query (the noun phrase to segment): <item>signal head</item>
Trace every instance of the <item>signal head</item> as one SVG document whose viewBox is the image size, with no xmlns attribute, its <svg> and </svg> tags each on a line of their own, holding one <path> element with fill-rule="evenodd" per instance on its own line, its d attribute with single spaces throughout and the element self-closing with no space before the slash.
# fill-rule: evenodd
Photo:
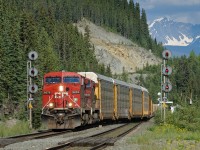
<svg viewBox="0 0 200 150">
<path fill-rule="evenodd" d="M 171 51 L 167 50 L 164 50 L 162 54 L 163 58 L 164 59 L 169 60 L 167 59 L 171 58 L 172 55 Z"/>
<path fill-rule="evenodd" d="M 170 82 L 167 82 L 162 85 L 162 90 L 165 92 L 170 92 L 172 90 L 172 86 Z"/>
<path fill-rule="evenodd" d="M 33 67 L 29 69 L 29 76 L 34 77 L 38 75 L 38 70 L 35 68 Z"/>
<path fill-rule="evenodd" d="M 28 56 L 31 61 L 32 59 L 32 61 L 37 59 L 38 57 L 38 53 L 36 51 L 33 51 L 29 52 Z"/>
<path fill-rule="evenodd" d="M 38 89 L 38 86 L 35 84 L 31 84 L 29 87 L 29 92 L 32 93 L 36 93 Z"/>
<path fill-rule="evenodd" d="M 172 72 L 172 68 L 169 66 L 165 66 L 167 67 L 164 67 L 162 71 L 163 75 L 167 76 L 171 74 Z"/>
<path fill-rule="evenodd" d="M 169 53 L 167 51 L 165 54 L 165 57 L 168 57 L 169 55 Z"/>
</svg>

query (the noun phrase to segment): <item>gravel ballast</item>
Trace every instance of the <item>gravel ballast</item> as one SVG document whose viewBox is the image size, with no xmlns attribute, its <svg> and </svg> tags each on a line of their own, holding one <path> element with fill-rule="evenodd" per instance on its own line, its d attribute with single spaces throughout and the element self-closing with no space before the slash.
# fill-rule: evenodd
<svg viewBox="0 0 200 150">
<path fill-rule="evenodd" d="M 101 126 L 85 130 L 77 132 L 73 132 L 67 133 L 63 135 L 51 137 L 52 138 L 40 139 L 34 140 L 21 142 L 19 143 L 15 143 L 7 146 L 3 148 L 0 148 L 0 150 L 35 150 L 43 150 L 50 147 L 55 146 L 60 142 L 66 141 L 72 139 L 79 137 L 87 137 L 101 132 L 109 130 L 118 126 L 120 126 L 123 124 L 117 124 L 113 125 Z"/>
</svg>

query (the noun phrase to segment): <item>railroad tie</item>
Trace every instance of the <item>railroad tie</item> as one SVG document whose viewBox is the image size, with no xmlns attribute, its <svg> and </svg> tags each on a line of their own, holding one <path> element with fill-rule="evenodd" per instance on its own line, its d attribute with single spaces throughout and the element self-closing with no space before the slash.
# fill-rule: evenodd
<svg viewBox="0 0 200 150">
<path fill-rule="evenodd" d="M 106 145 L 110 146 L 114 146 L 114 143 L 120 138 L 110 138 L 112 139 L 108 139 L 106 142 Z"/>
<path fill-rule="evenodd" d="M 83 138 L 80 140 L 76 141 L 71 145 L 76 146 L 85 146 L 89 145 L 89 142 L 90 144 L 93 139 L 89 137 L 90 138 Z"/>
</svg>

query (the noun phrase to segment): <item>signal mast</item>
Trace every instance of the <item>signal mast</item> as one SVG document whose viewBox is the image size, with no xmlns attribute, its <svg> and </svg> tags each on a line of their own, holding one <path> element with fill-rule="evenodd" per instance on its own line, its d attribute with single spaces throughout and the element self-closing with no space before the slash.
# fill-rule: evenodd
<svg viewBox="0 0 200 150">
<path fill-rule="evenodd" d="M 28 56 L 29 60 L 27 62 L 27 107 L 29 110 L 29 116 L 30 128 L 32 128 L 32 102 L 34 99 L 33 100 L 33 95 L 38 91 L 38 87 L 34 82 L 35 77 L 38 75 L 38 70 L 34 67 L 32 67 L 32 63 L 38 58 L 38 53 L 36 51 L 33 51 L 29 52 Z"/>
<path fill-rule="evenodd" d="M 171 51 L 167 50 L 164 50 L 162 54 L 163 60 L 163 64 L 161 64 L 161 116 L 162 114 L 162 107 L 164 107 L 164 117 L 163 115 L 164 122 L 165 124 L 165 113 L 166 103 L 173 103 L 168 101 L 168 94 L 172 89 L 172 85 L 169 79 L 169 75 L 170 76 L 172 72 L 172 68 L 166 63 L 168 63 L 168 59 L 171 58 L 172 54 Z"/>
</svg>

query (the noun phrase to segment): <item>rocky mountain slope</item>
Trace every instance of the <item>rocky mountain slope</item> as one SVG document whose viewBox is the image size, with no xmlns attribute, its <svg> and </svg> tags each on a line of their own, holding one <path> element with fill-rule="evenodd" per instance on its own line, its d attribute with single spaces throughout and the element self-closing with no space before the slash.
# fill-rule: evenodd
<svg viewBox="0 0 200 150">
<path fill-rule="evenodd" d="M 110 65 L 112 73 L 118 73 L 116 74 L 122 73 L 124 67 L 126 71 L 130 73 L 134 73 L 136 70 L 136 68 L 142 68 L 148 63 L 149 65 L 161 63 L 160 62 L 162 61 L 151 53 L 151 50 L 148 51 L 138 46 L 129 40 L 117 34 L 107 31 L 101 27 L 97 26 L 91 22 L 85 19 L 82 20 L 75 25 L 77 26 L 79 31 L 84 34 L 85 32 L 85 27 L 88 26 L 90 31 L 91 44 L 94 45 L 95 49 L 95 54 L 98 61 L 105 64 L 105 66 Z"/>
</svg>

